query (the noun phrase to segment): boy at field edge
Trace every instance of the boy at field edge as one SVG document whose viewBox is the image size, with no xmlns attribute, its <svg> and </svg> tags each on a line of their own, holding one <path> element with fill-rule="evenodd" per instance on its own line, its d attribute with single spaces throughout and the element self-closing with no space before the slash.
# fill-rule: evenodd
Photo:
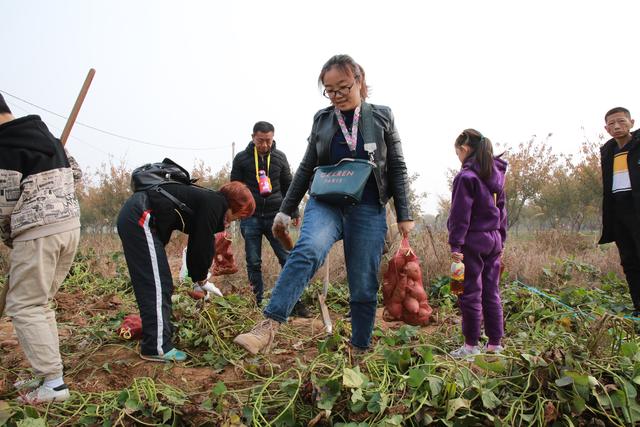
<svg viewBox="0 0 640 427">
<path fill-rule="evenodd" d="M 619 252 L 622 266 L 628 285 L 633 305 L 633 317 L 640 317 L 640 148 L 640 134 L 638 130 L 631 132 L 634 122 L 628 109 L 621 107 L 617 107 L 608 111 L 605 116 L 605 128 L 612 138 L 601 147 L 601 163 L 603 186 L 602 225 L 602 235 L 598 244 L 615 242 Z"/>
<path fill-rule="evenodd" d="M 499 286 L 501 256 L 504 248 L 507 221 L 505 205 L 504 178 L 507 166 L 506 161 L 493 156 L 491 141 L 475 129 L 467 129 L 460 134 L 453 145 L 462 167 L 453 182 L 451 208 L 448 222 L 449 240 L 452 260 L 465 263 L 464 293 L 458 297 L 462 316 L 462 330 L 465 340 L 464 345 L 450 354 L 455 358 L 465 358 L 481 353 L 478 345 L 483 319 L 486 333 L 489 339 L 486 350 L 495 353 L 502 351 L 501 340 L 504 332 L 502 307 Z"/>
</svg>

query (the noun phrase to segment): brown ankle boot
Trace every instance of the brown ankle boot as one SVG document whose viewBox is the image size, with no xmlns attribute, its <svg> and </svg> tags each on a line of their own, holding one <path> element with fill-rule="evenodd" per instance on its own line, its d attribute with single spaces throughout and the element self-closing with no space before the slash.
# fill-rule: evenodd
<svg viewBox="0 0 640 427">
<path fill-rule="evenodd" d="M 247 333 L 238 335 L 234 340 L 234 342 L 244 348 L 250 353 L 254 355 L 261 351 L 268 352 L 273 342 L 276 332 L 280 326 L 279 322 L 268 318 L 258 323 L 257 323 L 251 331 Z"/>
</svg>

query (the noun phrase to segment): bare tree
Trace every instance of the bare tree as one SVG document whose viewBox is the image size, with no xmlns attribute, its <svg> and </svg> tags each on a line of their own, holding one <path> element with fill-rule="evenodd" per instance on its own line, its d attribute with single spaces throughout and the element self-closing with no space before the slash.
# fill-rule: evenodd
<svg viewBox="0 0 640 427">
<path fill-rule="evenodd" d="M 551 172 L 557 161 L 557 156 L 553 153 L 548 139 L 553 135 L 549 133 L 544 140 L 540 140 L 534 135 L 529 141 L 520 143 L 516 149 L 508 149 L 504 156 L 509 164 L 505 187 L 507 202 L 508 223 L 510 228 L 518 223 L 522 211 L 525 205 L 536 200 L 545 184 L 549 182 Z"/>
</svg>

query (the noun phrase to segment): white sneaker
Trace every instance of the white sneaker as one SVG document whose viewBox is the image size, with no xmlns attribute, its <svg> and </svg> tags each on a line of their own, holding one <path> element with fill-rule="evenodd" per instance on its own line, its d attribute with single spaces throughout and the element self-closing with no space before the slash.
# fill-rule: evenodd
<svg viewBox="0 0 640 427">
<path fill-rule="evenodd" d="M 466 347 L 468 346 L 464 345 L 458 349 L 451 352 L 450 354 L 453 358 L 460 359 L 464 359 L 472 357 L 480 354 L 480 350 L 478 346 Z"/>
<path fill-rule="evenodd" d="M 488 345 L 484 347 L 484 351 L 487 353 L 495 354 L 499 354 L 503 352 L 504 352 L 505 348 L 501 345 L 498 345 L 493 348 L 494 349 L 489 349 L 489 345 Z"/>
<path fill-rule="evenodd" d="M 208 292 L 220 297 L 223 297 L 223 294 L 220 289 L 216 287 L 213 283 L 207 281 L 206 283 L 201 286 L 201 288 Z"/>
<path fill-rule="evenodd" d="M 43 382 L 43 378 L 39 377 L 34 377 L 30 378 L 21 380 L 17 380 L 13 385 L 14 390 L 19 391 L 30 391 L 35 389 L 39 387 Z"/>
<path fill-rule="evenodd" d="M 66 384 L 63 384 L 55 388 L 52 388 L 42 385 L 34 390 L 24 395 L 17 398 L 18 403 L 29 404 L 33 405 L 41 403 L 58 402 L 66 401 L 70 396 L 69 390 Z"/>
</svg>

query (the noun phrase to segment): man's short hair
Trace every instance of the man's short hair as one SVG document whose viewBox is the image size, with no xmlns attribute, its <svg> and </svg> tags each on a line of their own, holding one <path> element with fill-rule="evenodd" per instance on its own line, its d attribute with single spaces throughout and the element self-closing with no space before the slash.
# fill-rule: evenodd
<svg viewBox="0 0 640 427">
<path fill-rule="evenodd" d="M 275 132 L 274 126 L 270 123 L 265 121 L 260 121 L 256 123 L 255 124 L 253 128 L 253 134 L 260 132 L 264 133 Z"/>
<path fill-rule="evenodd" d="M 5 100 L 1 93 L 0 94 L 0 114 L 12 114 L 12 113 Z"/>
<path fill-rule="evenodd" d="M 618 113 L 624 113 L 629 119 L 631 118 L 630 111 L 627 109 L 623 107 L 615 107 L 607 112 L 605 115 L 605 122 L 606 122 L 608 117 L 613 114 Z"/>
</svg>

